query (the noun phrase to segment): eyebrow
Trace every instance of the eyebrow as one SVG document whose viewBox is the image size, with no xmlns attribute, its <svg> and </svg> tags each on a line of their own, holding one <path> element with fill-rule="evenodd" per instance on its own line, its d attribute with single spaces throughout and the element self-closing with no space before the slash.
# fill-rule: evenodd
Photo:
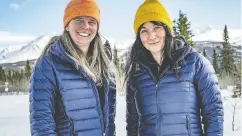
<svg viewBox="0 0 242 136">
<path fill-rule="evenodd" d="M 142 26 L 141 29 L 148 29 L 146 27 Z M 158 26 L 160 25 L 153 24 L 153 27 Z"/>
<path fill-rule="evenodd" d="M 148 29 L 146 27 L 142 26 L 141 29 Z"/>
<path fill-rule="evenodd" d="M 92 21 L 96 22 L 96 20 L 95 19 L 91 19 L 88 21 Z"/>
<path fill-rule="evenodd" d="M 83 18 L 79 17 L 73 19 L 79 19 L 83 20 Z"/>
<path fill-rule="evenodd" d="M 82 17 L 78 17 L 74 19 L 79 19 L 84 20 L 84 18 Z M 96 20 L 95 19 L 91 19 L 87 21 L 92 21 L 96 22 Z"/>
</svg>

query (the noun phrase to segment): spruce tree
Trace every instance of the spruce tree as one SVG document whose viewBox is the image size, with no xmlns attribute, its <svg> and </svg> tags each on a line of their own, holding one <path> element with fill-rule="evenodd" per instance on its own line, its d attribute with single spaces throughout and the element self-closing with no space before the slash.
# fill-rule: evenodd
<svg viewBox="0 0 242 136">
<path fill-rule="evenodd" d="M 222 58 L 221 65 L 221 72 L 224 73 L 231 75 L 234 75 L 236 71 L 236 68 L 234 56 L 234 51 L 229 42 L 229 36 L 226 24 L 224 29 L 223 36 L 223 47 L 221 51 L 221 60 Z"/>
<path fill-rule="evenodd" d="M 237 62 L 237 68 L 236 66 L 237 70 L 236 75 L 235 74 L 236 80 L 236 86 L 235 91 L 237 95 L 237 96 L 241 96 L 242 91 L 241 86 L 241 80 L 242 72 L 241 67 L 242 69 L 242 65 L 241 60 L 238 64 Z"/>
<path fill-rule="evenodd" d="M 216 51 L 217 50 L 213 49 L 213 66 L 216 73 L 218 74 L 219 70 L 218 64 L 218 60 L 217 56 Z"/>
<path fill-rule="evenodd" d="M 175 36 L 183 35 L 185 38 L 187 42 L 190 46 L 194 46 L 194 44 L 192 40 L 192 38 L 194 35 L 192 34 L 191 27 L 191 23 L 189 22 L 186 14 L 182 13 L 181 9 L 179 12 L 179 17 L 178 19 L 173 21 L 173 31 Z"/>
<path fill-rule="evenodd" d="M 0 83 L 4 81 L 4 72 L 1 66 L 0 67 Z"/>
<path fill-rule="evenodd" d="M 31 67 L 28 59 L 25 66 L 25 75 L 28 81 L 29 77 L 30 79 L 31 73 Z"/>
<path fill-rule="evenodd" d="M 15 71 L 13 69 L 11 77 L 11 82 L 10 82 L 12 86 L 12 90 L 16 91 L 15 77 Z"/>
<path fill-rule="evenodd" d="M 2 83 L 6 82 L 6 78 L 5 71 L 0 65 L 0 83 L 2 80 Z"/>
<path fill-rule="evenodd" d="M 205 48 L 203 50 L 203 56 L 206 57 L 207 57 L 207 56 Z"/>
<path fill-rule="evenodd" d="M 25 86 L 26 81 L 25 83 L 26 79 L 24 75 L 24 71 L 25 70 L 21 69 L 20 76 L 21 77 L 20 81 L 21 87 L 20 85 L 20 90 L 25 90 L 26 86 L 25 88 L 26 84 Z"/>
<path fill-rule="evenodd" d="M 8 71 L 8 77 L 7 75 L 8 82 L 11 82 L 11 76 L 12 78 L 11 73 L 12 75 L 10 68 Z"/>
</svg>

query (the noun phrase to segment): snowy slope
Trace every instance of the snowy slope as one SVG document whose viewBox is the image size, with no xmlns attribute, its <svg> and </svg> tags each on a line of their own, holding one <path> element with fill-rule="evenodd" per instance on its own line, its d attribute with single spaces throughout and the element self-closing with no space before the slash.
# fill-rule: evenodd
<svg viewBox="0 0 242 136">
<path fill-rule="evenodd" d="M 42 51 L 47 44 L 49 40 L 52 37 L 48 36 L 41 36 L 32 41 L 28 44 L 25 46 L 24 46 L 18 50 L 15 50 L 11 52 L 5 53 L 7 54 L 2 54 L 0 57 L 0 63 L 14 63 L 20 61 L 24 61 L 33 59 L 37 59 L 40 55 Z"/>
<path fill-rule="evenodd" d="M 37 59 L 43 50 L 45 46 L 51 37 L 52 36 L 41 36 L 31 42 L 27 45 L 16 51 L 16 50 L 12 51 L 8 51 L 3 53 L 0 52 L 0 64 L 3 63 L 12 63 L 20 61 L 24 61 L 33 59 Z M 195 44 L 197 44 L 200 49 L 202 47 L 199 45 L 206 46 L 210 46 L 217 47 L 215 46 L 220 45 L 223 40 L 222 32 L 223 34 L 223 29 L 214 28 L 211 26 L 206 27 L 206 28 L 194 31 L 195 36 L 191 39 L 193 40 Z M 124 41 L 117 41 L 111 38 L 108 38 L 105 35 L 106 39 L 102 37 L 102 40 L 104 44 L 107 38 L 112 48 L 113 50 L 115 45 L 118 50 L 119 54 L 121 56 L 122 56 L 134 42 L 135 39 L 131 39 Z M 242 30 L 240 29 L 228 29 L 230 40 L 230 42 L 235 44 L 241 46 L 241 34 Z"/>
<path fill-rule="evenodd" d="M 24 95 L 22 96 L 0 96 L 0 136 L 30 136 L 29 114 L 29 97 L 28 95 Z M 116 132 L 117 136 L 126 136 L 126 124 L 125 120 L 126 120 L 125 116 L 126 105 L 125 98 L 126 97 L 117 95 L 116 122 Z M 232 98 L 227 98 L 229 99 L 223 101 L 224 109 L 225 109 L 224 114 L 224 136 L 240 136 L 241 134 L 241 128 L 237 131 L 232 131 L 232 125 L 231 127 L 232 117 L 232 105 L 230 104 L 234 103 L 234 99 Z M 235 123 L 237 127 L 241 127 L 241 108 L 239 108 L 237 113 L 235 117 Z M 240 106 L 242 104 L 241 100 L 240 102 Z"/>
<path fill-rule="evenodd" d="M 0 60 L 4 58 L 6 55 L 7 54 L 11 52 L 13 52 L 18 50 L 23 47 L 21 46 L 23 45 L 17 45 L 15 46 L 10 46 L 0 51 Z"/>
<path fill-rule="evenodd" d="M 218 42 L 222 42 L 223 40 L 223 29 L 221 29 L 215 28 L 211 26 L 209 26 L 205 27 L 206 28 L 200 30 L 196 30 L 194 33 L 195 36 L 191 39 L 194 41 L 203 41 Z M 242 29 L 228 29 L 229 39 L 230 37 L 229 42 L 231 43 L 240 44 L 241 46 L 241 39 L 242 33 Z"/>
<path fill-rule="evenodd" d="M 17 49 L 11 49 L 14 47 L 10 47 L 5 49 L 0 52 L 0 64 L 5 63 L 14 63 L 16 62 L 29 60 L 36 59 L 39 57 L 44 48 L 47 44 L 51 37 L 52 36 L 40 36 L 25 46 L 16 48 Z M 129 40 L 122 42 L 115 42 L 113 39 L 109 38 L 108 39 L 108 40 L 112 49 L 113 49 L 115 45 L 119 50 L 120 51 L 125 52 L 128 47 L 135 41 L 133 40 Z M 103 43 L 105 43 L 106 40 L 102 38 Z"/>
</svg>

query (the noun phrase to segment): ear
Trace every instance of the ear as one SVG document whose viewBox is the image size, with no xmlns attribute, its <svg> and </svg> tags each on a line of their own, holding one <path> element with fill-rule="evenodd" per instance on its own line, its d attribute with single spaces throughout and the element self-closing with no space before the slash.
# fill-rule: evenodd
<svg viewBox="0 0 242 136">
<path fill-rule="evenodd" d="M 67 25 L 65 29 L 67 31 L 69 31 L 69 27 Z"/>
</svg>

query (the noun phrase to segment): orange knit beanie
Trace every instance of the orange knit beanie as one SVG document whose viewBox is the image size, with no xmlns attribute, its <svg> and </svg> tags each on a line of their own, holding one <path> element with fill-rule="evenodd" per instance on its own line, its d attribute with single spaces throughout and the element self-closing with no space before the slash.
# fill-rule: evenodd
<svg viewBox="0 0 242 136">
<path fill-rule="evenodd" d="M 97 20 L 98 24 L 100 24 L 100 10 L 95 0 L 71 0 L 66 7 L 64 14 L 63 23 L 64 21 L 64 29 L 70 21 L 75 18 L 81 16 L 87 16 L 92 17 Z"/>
</svg>

